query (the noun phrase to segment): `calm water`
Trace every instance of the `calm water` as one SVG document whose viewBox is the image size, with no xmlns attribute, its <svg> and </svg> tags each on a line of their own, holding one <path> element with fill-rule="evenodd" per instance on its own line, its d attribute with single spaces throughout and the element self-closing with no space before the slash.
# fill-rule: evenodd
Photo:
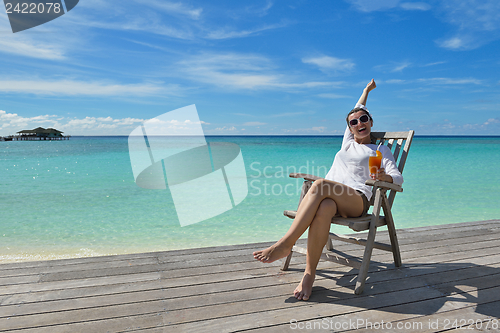
<svg viewBox="0 0 500 333">
<path fill-rule="evenodd" d="M 288 172 L 300 171 L 325 176 L 341 143 L 341 137 L 207 137 L 208 142 L 220 141 L 237 143 L 241 148 L 248 177 L 249 193 L 246 199 L 234 209 L 203 222 L 184 227 L 180 227 L 169 190 L 150 190 L 139 188 L 134 181 L 128 152 L 127 137 L 73 137 L 70 141 L 24 142 L 0 142 L 0 240 L 0 261 L 47 259 L 153 251 L 278 240 L 288 228 L 291 221 L 282 215 L 283 209 L 296 209 L 301 182 L 287 177 Z M 397 195 L 393 210 L 397 227 L 401 228 L 500 218 L 500 190 L 500 175 L 497 171 L 500 160 L 500 137 L 415 137 L 405 171 L 404 192 Z"/>
</svg>

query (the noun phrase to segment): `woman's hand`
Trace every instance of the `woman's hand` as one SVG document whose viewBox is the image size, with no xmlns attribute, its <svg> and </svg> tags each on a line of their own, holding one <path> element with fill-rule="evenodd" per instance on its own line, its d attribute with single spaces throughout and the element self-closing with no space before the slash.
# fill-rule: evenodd
<svg viewBox="0 0 500 333">
<path fill-rule="evenodd" d="M 377 173 L 375 174 L 371 174 L 370 177 L 375 180 L 378 180 L 391 183 L 393 182 L 393 180 L 391 176 L 386 174 L 384 168 L 379 168 Z"/>
<path fill-rule="evenodd" d="M 376 84 L 373 78 L 367 85 L 364 89 L 363 92 L 358 101 L 357 104 L 362 104 L 363 106 L 367 106 L 366 105 L 368 94 L 370 91 L 376 88 Z"/>
<path fill-rule="evenodd" d="M 373 78 L 367 85 L 365 89 L 368 91 L 366 92 L 369 92 L 374 89 L 376 88 L 376 84 Z"/>
</svg>

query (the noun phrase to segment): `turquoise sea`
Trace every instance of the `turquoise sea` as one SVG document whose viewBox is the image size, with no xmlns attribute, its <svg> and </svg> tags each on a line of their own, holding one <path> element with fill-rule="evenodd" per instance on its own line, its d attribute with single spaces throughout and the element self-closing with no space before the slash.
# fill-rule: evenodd
<svg viewBox="0 0 500 333">
<path fill-rule="evenodd" d="M 279 240 L 292 221 L 282 215 L 283 210 L 296 208 L 301 182 L 287 177 L 288 172 L 300 171 L 325 176 L 341 143 L 341 137 L 312 136 L 262 136 L 206 137 L 209 142 L 232 142 L 240 146 L 247 173 L 249 192 L 245 200 L 233 209 L 205 221 L 184 227 L 180 226 L 169 190 L 151 190 L 140 188 L 135 184 L 128 151 L 127 137 L 74 137 L 65 141 L 26 141 L 0 142 L 0 262 L 64 258 L 155 251 Z M 500 218 L 500 174 L 497 170 L 500 163 L 500 137 L 418 137 L 414 139 L 404 174 L 404 192 L 397 195 L 393 210 L 397 228 L 413 227 Z"/>
</svg>

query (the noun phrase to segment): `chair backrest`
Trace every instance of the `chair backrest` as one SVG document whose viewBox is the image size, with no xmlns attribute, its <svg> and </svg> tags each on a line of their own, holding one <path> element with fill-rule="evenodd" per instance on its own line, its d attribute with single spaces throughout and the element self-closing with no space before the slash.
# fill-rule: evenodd
<svg viewBox="0 0 500 333">
<path fill-rule="evenodd" d="M 402 174 L 405 165 L 414 134 L 413 130 L 408 131 L 400 132 L 371 132 L 371 137 L 372 143 L 377 145 L 381 143 L 387 146 L 391 151 L 393 155 L 399 170 Z M 388 198 L 390 206 L 392 206 L 396 192 L 397 191 L 391 191 Z"/>
</svg>

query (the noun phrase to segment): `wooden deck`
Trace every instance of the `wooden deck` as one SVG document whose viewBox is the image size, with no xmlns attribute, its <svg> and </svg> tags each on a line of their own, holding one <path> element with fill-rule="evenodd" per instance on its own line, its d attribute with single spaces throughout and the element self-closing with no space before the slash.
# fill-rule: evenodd
<svg viewBox="0 0 500 333">
<path fill-rule="evenodd" d="M 296 301 L 291 294 L 302 276 L 305 259 L 303 255 L 295 254 L 288 272 L 279 271 L 280 262 L 265 265 L 254 260 L 251 253 L 271 243 L 266 243 L 175 251 L 37 262 L 0 264 L 0 332 L 204 332 L 293 332 L 344 331 L 367 332 L 463 332 L 457 326 L 499 333 L 500 301 L 500 220 L 486 221 L 398 230 L 404 267 L 396 269 L 391 262 L 392 254 L 375 249 L 371 268 L 364 293 L 359 296 L 353 294 L 356 270 L 331 263 L 320 263 L 313 294 L 309 302 Z M 335 249 L 361 254 L 362 247 L 339 242 Z M 378 237 L 385 238 L 386 230 L 379 230 Z"/>
</svg>

